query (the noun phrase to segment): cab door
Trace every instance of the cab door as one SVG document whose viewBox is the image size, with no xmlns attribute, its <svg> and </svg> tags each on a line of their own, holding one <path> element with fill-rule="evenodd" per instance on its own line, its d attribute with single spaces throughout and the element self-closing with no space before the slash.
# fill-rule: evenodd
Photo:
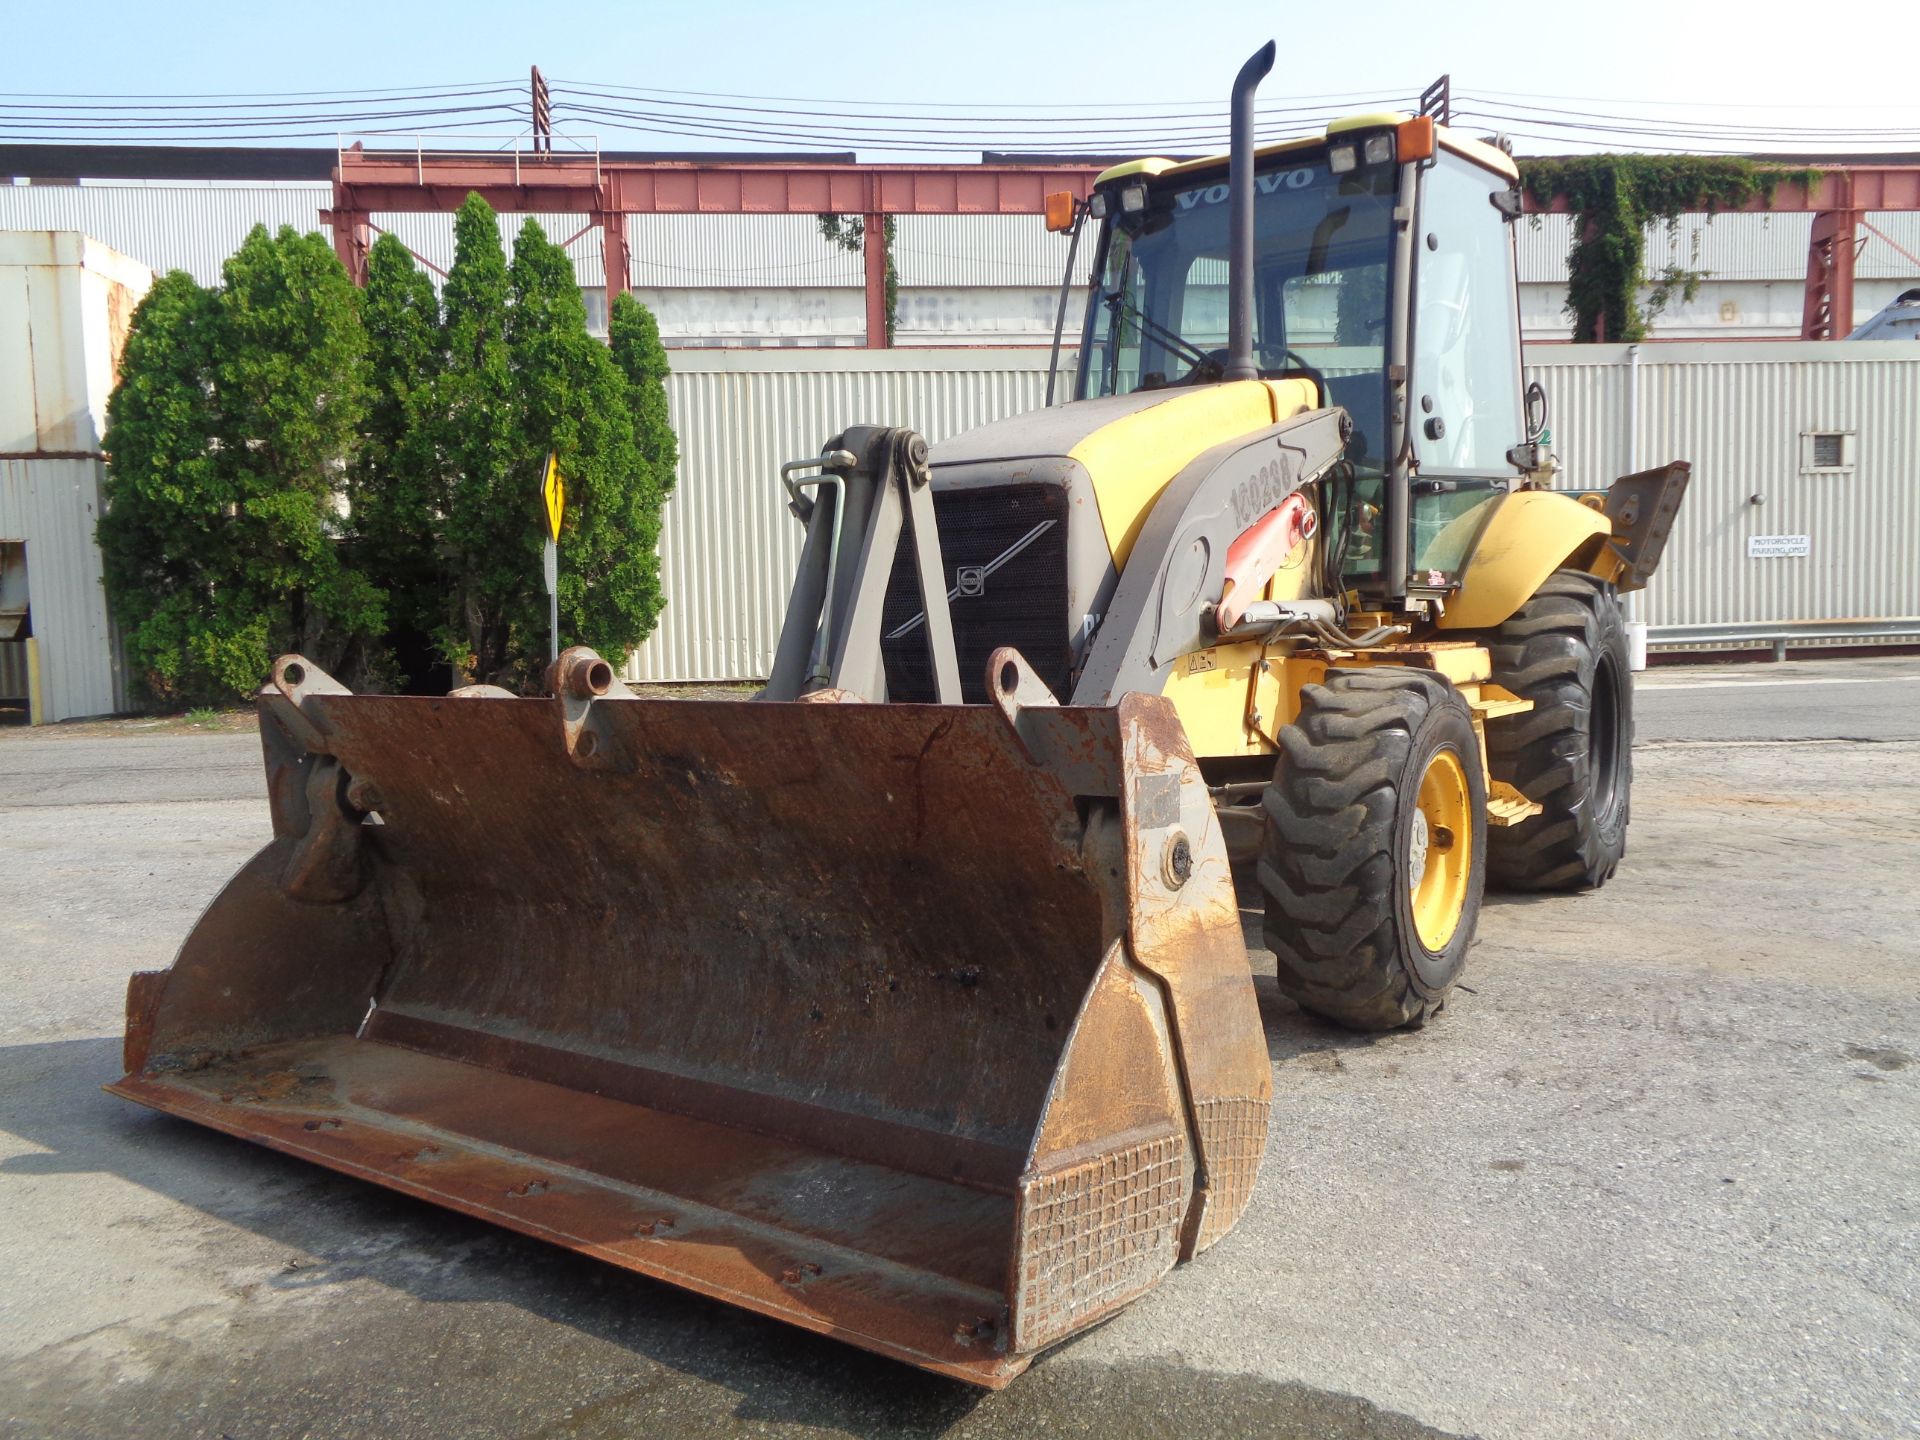
<svg viewBox="0 0 1920 1440">
<path fill-rule="evenodd" d="M 1512 224 L 1492 198 L 1511 189 L 1507 179 L 1442 148 L 1422 177 L 1415 241 L 1412 353 L 1407 430 L 1412 463 L 1408 585 L 1412 591 L 1444 591 L 1454 584 L 1494 500 L 1506 491 L 1518 473 L 1506 453 L 1525 439 L 1519 323 Z"/>
</svg>

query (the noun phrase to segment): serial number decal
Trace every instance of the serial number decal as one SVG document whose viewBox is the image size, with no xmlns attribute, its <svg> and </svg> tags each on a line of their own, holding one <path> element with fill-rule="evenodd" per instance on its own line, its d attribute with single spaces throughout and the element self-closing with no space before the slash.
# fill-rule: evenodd
<svg viewBox="0 0 1920 1440">
<path fill-rule="evenodd" d="M 1234 488 L 1231 499 L 1237 527 L 1243 529 L 1280 503 L 1293 488 L 1286 465 L 1282 459 L 1269 459 L 1258 471 Z"/>
</svg>

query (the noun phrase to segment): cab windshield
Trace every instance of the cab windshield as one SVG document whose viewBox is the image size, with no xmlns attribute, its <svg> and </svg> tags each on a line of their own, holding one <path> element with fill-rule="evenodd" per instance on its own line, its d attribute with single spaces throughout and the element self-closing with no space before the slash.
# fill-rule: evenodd
<svg viewBox="0 0 1920 1440">
<path fill-rule="evenodd" d="M 1255 175 L 1254 351 L 1263 377 L 1310 374 L 1353 419 L 1356 433 L 1349 454 L 1362 474 L 1384 472 L 1389 263 L 1398 170 L 1393 164 L 1366 166 L 1340 177 L 1331 174 L 1324 154 L 1276 156 Z M 1107 190 L 1112 213 L 1096 268 L 1078 387 L 1083 398 L 1218 380 L 1226 359 L 1228 315 L 1228 187 L 1223 172 L 1207 179 L 1147 182 L 1145 205 L 1126 211 L 1121 187 Z"/>
</svg>

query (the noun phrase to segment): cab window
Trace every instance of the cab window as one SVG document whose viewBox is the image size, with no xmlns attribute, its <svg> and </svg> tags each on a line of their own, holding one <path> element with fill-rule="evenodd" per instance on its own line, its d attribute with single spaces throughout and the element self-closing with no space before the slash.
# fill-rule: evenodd
<svg viewBox="0 0 1920 1440">
<path fill-rule="evenodd" d="M 1525 438 L 1521 404 L 1522 386 L 1512 233 L 1490 200 L 1504 182 L 1486 170 L 1443 150 L 1423 180 L 1416 246 L 1410 437 L 1417 468 L 1413 486 L 1412 567 L 1416 583 L 1442 583 L 1463 565 L 1488 507 L 1515 474 L 1506 452 Z"/>
</svg>

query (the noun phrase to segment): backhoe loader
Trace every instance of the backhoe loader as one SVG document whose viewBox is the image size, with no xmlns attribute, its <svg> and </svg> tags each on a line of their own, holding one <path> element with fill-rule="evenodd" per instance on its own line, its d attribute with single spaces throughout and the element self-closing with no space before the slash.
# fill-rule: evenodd
<svg viewBox="0 0 1920 1440">
<path fill-rule="evenodd" d="M 1309 138 L 1255 148 L 1252 94 L 1274 59 L 1267 45 L 1235 81 L 1228 157 L 1121 164 L 1049 218 L 1094 246 L 1071 400 L 931 446 L 907 428 L 855 425 L 781 474 L 805 542 L 767 687 L 753 703 L 641 698 L 590 650 L 564 651 L 539 698 L 474 686 L 441 699 L 351 694 L 299 655 L 279 659 L 259 696 L 274 838 L 211 904 L 170 969 L 132 978 L 121 1096 L 977 1385 L 1003 1386 L 1046 1347 L 1104 1318 L 1228 1232 L 1248 1202 L 1266 1144 L 1272 1077 L 1241 927 L 1241 905 L 1261 907 L 1282 990 L 1308 1011 L 1360 1030 L 1423 1025 L 1445 1002 L 1466 958 L 1485 884 L 1560 891 L 1605 883 L 1624 853 L 1631 757 L 1630 673 L 1618 595 L 1652 574 L 1688 478 L 1684 463 L 1622 479 L 1591 505 L 1544 488 L 1544 395 L 1523 385 L 1511 229 L 1521 207 L 1511 158 L 1422 116 L 1360 115 Z"/>
</svg>

